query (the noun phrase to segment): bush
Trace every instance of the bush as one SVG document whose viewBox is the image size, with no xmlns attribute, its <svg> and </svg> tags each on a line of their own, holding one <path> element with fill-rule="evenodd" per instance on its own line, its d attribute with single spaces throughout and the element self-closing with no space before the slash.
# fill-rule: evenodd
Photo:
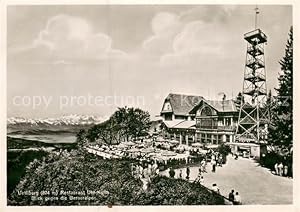
<svg viewBox="0 0 300 212">
<path fill-rule="evenodd" d="M 214 193 L 209 191 L 204 187 L 199 184 L 191 183 L 181 179 L 171 179 L 164 176 L 158 176 L 154 179 L 150 185 L 149 190 L 145 195 L 141 197 L 137 203 L 141 205 L 223 205 L 224 201 L 222 197 Z"/>
<path fill-rule="evenodd" d="M 132 161 L 115 159 L 105 160 L 91 154 L 79 153 L 74 150 L 70 152 L 61 152 L 60 155 L 52 154 L 47 157 L 43 160 L 36 160 L 30 163 L 26 169 L 26 173 L 10 197 L 9 201 L 9 205 L 105 205 L 109 204 L 120 205 L 157 205 L 182 204 L 186 205 L 211 204 L 224 204 L 223 198 L 212 193 L 205 188 L 188 182 L 183 180 L 173 179 L 158 176 L 154 178 L 150 184 L 149 189 L 144 193 L 141 181 L 131 176 L 131 170 L 130 165 Z M 43 190 L 51 192 L 62 191 L 87 191 L 85 190 L 99 191 L 97 194 L 93 195 L 95 199 L 89 200 L 60 200 L 62 199 L 48 201 L 44 199 L 31 199 L 31 196 L 18 195 L 18 192 L 27 191 L 41 191 Z"/>
<path fill-rule="evenodd" d="M 7 154 L 7 194 L 10 195 L 13 191 L 20 180 L 25 174 L 26 169 L 25 169 L 27 165 L 35 159 L 40 159 L 43 157 L 48 155 L 48 153 L 44 151 L 40 150 L 38 151 L 30 150 L 28 151 L 8 151 Z"/>
<path fill-rule="evenodd" d="M 11 204 L 16 205 L 99 205 L 112 203 L 113 204 L 132 204 L 131 201 L 135 199 L 133 196 L 137 195 L 141 189 L 142 183 L 138 180 L 131 177 L 131 173 L 128 161 L 108 160 L 103 160 L 90 154 L 85 155 L 66 153 L 64 153 L 60 156 L 53 154 L 43 161 L 35 161 L 29 165 L 25 176 L 20 182 L 11 196 Z M 34 200 L 29 196 L 18 195 L 18 192 L 27 191 L 47 191 L 51 192 L 62 191 L 85 191 L 87 190 L 100 192 L 95 195 L 94 194 L 95 200 L 61 200 L 61 199 L 50 201 L 44 199 L 40 200 Z"/>
</svg>

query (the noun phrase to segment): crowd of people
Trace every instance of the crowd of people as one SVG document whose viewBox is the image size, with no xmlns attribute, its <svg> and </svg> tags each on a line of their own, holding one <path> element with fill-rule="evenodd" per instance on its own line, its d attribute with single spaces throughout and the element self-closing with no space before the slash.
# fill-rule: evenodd
<svg viewBox="0 0 300 212">
<path fill-rule="evenodd" d="M 288 165 L 283 165 L 283 163 L 281 162 L 279 163 L 275 163 L 274 167 L 275 171 L 275 174 L 281 176 L 288 176 Z"/>
<path fill-rule="evenodd" d="M 190 181 L 190 175 L 191 171 L 189 165 L 190 167 L 191 163 L 190 159 L 170 159 L 166 161 L 152 161 L 154 160 L 146 161 L 141 161 L 141 160 L 137 163 L 132 163 L 132 175 L 136 178 L 140 179 L 143 183 L 144 190 L 147 190 L 149 183 L 151 183 L 153 177 L 159 175 L 162 167 L 167 167 L 166 172 L 170 178 L 184 179 Z M 204 173 L 207 173 L 207 163 L 210 161 L 212 169 L 211 168 L 211 173 L 216 173 L 217 166 L 223 167 L 224 160 L 223 155 L 216 151 L 211 150 L 210 152 L 197 163 L 199 165 L 198 174 L 193 182 L 198 184 L 204 185 Z M 239 205 L 242 204 L 241 197 L 239 192 L 232 190 L 229 194 L 227 199 L 235 205 Z M 218 187 L 216 183 L 213 183 L 211 189 L 212 191 L 217 193 L 221 195 Z M 177 165 L 183 165 L 187 168 L 179 168 L 176 175 L 175 169 Z M 279 165 L 278 172 L 280 176 L 281 172 L 279 170 L 283 170 L 279 164 Z"/>
<path fill-rule="evenodd" d="M 236 192 L 232 189 L 228 196 L 229 201 L 233 203 L 232 204 L 236 205 L 240 205 L 242 204 L 242 200 L 240 194 L 239 196 L 239 192 L 236 191 Z"/>
<path fill-rule="evenodd" d="M 171 167 L 167 169 L 167 173 L 168 173 L 170 178 L 176 178 L 190 180 L 190 168 L 188 165 L 185 170 L 183 169 L 179 169 L 177 173 L 177 177 L 176 174 L 175 169 Z M 212 168 L 211 173 L 215 173 L 216 171 L 216 167 L 219 166 L 221 167 L 223 163 L 223 155 L 218 152 L 211 151 L 209 157 L 211 165 Z M 204 157 L 204 159 L 202 159 L 199 165 L 198 174 L 194 181 L 192 182 L 197 183 L 204 185 L 204 173 L 207 173 L 207 161 Z M 241 196 L 240 196 L 239 192 L 232 190 L 229 194 L 228 198 L 224 197 L 229 200 L 233 205 L 238 205 L 242 204 Z M 213 183 L 211 189 L 214 192 L 221 195 L 220 190 L 216 183 Z"/>
<path fill-rule="evenodd" d="M 137 179 L 140 179 L 143 183 L 144 184 L 143 187 L 144 190 L 147 190 L 148 186 L 151 181 L 151 179 L 159 174 L 159 169 L 158 164 L 154 161 L 149 162 L 151 163 L 146 163 L 141 161 L 137 164 L 131 164 L 131 172 L 133 177 Z"/>
</svg>

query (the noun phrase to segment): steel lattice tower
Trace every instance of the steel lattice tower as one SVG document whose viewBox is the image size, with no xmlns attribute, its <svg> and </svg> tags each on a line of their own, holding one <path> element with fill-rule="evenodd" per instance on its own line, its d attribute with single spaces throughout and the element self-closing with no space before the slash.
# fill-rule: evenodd
<svg viewBox="0 0 300 212">
<path fill-rule="evenodd" d="M 267 41 L 267 36 L 263 33 L 261 29 L 256 29 L 257 14 L 259 14 L 256 7 L 255 26 L 255 30 L 249 32 L 244 34 L 244 38 L 247 42 L 246 60 L 244 74 L 242 97 L 242 101 L 239 110 L 239 115 L 235 138 L 236 142 L 244 142 L 265 143 L 267 136 L 267 125 L 269 121 L 269 113 L 266 107 L 267 92 L 266 83 L 265 61 L 264 54 L 264 47 Z"/>
</svg>

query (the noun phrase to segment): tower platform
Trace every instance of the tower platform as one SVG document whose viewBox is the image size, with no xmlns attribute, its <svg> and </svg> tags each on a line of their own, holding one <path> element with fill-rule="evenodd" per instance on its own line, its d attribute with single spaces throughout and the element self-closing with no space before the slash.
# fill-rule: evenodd
<svg viewBox="0 0 300 212">
<path fill-rule="evenodd" d="M 260 29 L 256 29 L 254 30 L 244 34 L 244 39 L 250 43 L 253 44 L 259 44 L 267 42 L 267 37 Z"/>
</svg>

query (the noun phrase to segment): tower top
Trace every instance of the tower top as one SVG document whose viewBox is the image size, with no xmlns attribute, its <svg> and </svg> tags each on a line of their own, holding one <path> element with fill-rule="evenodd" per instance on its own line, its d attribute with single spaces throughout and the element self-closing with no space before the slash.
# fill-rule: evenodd
<svg viewBox="0 0 300 212">
<path fill-rule="evenodd" d="M 257 25 L 258 21 L 258 14 L 260 13 L 259 10 L 258 6 L 256 5 L 255 9 L 254 7 L 255 13 L 255 29 L 245 34 L 244 35 L 244 39 L 250 43 L 250 44 L 254 45 L 264 43 L 268 42 L 267 41 L 267 36 L 263 33 L 261 29 L 259 29 Z"/>
<path fill-rule="evenodd" d="M 255 10 L 254 8 L 255 12 L 255 29 L 257 29 L 258 16 L 259 12 L 260 14 L 258 6 L 256 4 Z"/>
</svg>

